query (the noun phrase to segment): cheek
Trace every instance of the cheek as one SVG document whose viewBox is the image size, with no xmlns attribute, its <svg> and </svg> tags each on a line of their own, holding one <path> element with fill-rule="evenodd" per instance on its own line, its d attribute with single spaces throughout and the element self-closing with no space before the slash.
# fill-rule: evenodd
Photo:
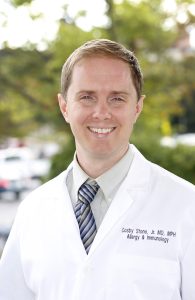
<svg viewBox="0 0 195 300">
<path fill-rule="evenodd" d="M 77 130 L 81 129 L 81 127 L 84 123 L 84 116 L 80 110 L 76 109 L 72 109 L 70 113 L 70 110 L 67 114 L 67 117 L 68 121 L 71 126 L 71 128 L 77 128 Z"/>
<path fill-rule="evenodd" d="M 131 123 L 134 124 L 135 124 L 140 113 L 139 107 L 137 105 L 134 110 L 135 111 L 132 111 L 130 118 L 131 119 Z"/>
<path fill-rule="evenodd" d="M 63 115 L 67 123 L 71 123 L 72 122 L 72 118 L 74 118 L 74 107 L 73 109 L 72 105 L 68 104 L 66 108 L 66 110 L 65 110 Z"/>
<path fill-rule="evenodd" d="M 137 113 L 136 109 L 132 110 L 132 109 L 130 110 L 126 110 L 121 117 L 123 122 L 127 122 L 125 123 L 129 124 L 130 127 L 134 124 L 137 118 Z"/>
</svg>

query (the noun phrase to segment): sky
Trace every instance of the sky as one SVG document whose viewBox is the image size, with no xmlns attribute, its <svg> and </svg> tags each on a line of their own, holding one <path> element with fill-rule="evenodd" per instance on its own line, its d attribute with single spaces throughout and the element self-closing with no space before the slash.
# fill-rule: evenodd
<svg viewBox="0 0 195 300">
<path fill-rule="evenodd" d="M 80 1 L 76 0 L 56 0 L 52 1 L 44 0 L 33 0 L 30 8 L 27 6 L 23 6 L 16 8 L 10 5 L 7 0 L 1 0 L 0 11 L 0 48 L 2 48 L 4 42 L 8 41 L 10 47 L 20 47 L 27 41 L 38 44 L 40 49 L 45 47 L 44 39 L 53 40 L 58 29 L 59 21 L 63 15 L 63 5 L 68 4 L 68 14 L 73 18 L 79 10 L 87 10 L 87 16 L 77 24 L 87 31 L 91 29 L 92 25 L 96 25 L 98 26 L 106 23 L 106 18 L 104 14 L 106 7 L 104 0 L 98 0 L 94 7 L 94 2 L 90 0 L 84 0 Z M 37 15 L 41 13 L 44 15 L 40 18 L 33 21 L 28 14 Z"/>
<path fill-rule="evenodd" d="M 85 30 L 90 30 L 93 25 L 100 26 L 106 24 L 107 20 L 104 14 L 106 7 L 105 0 L 99 0 L 95 2 L 91 0 L 55 0 L 51 1 L 45 0 L 33 0 L 30 8 L 27 6 L 22 6 L 18 8 L 14 8 L 8 4 L 9 1 L 5 0 L 1 0 L 0 13 L 0 48 L 2 48 L 5 41 L 7 41 L 10 47 L 19 47 L 23 45 L 28 41 L 37 45 L 39 50 L 43 50 L 46 46 L 45 40 L 53 40 L 57 32 L 59 21 L 63 15 L 63 5 L 68 4 L 68 14 L 73 18 L 79 10 L 87 10 L 87 16 L 79 21 L 78 25 Z M 165 5 L 167 5 L 167 10 L 170 9 L 174 10 L 174 0 L 165 0 Z M 191 45 L 195 48 L 195 28 L 191 33 L 190 37 L 191 41 Z M 42 14 L 41 18 L 34 20 L 31 19 L 29 15 L 37 15 L 41 13 Z M 180 18 L 184 20 L 185 18 L 181 11 Z M 195 15 L 195 4 L 192 8 Z"/>
</svg>

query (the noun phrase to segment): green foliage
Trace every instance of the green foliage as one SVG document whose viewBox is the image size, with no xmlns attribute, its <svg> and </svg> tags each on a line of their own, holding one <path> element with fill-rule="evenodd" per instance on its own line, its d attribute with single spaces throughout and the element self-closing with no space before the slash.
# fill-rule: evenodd
<svg viewBox="0 0 195 300">
<path fill-rule="evenodd" d="M 113 37 L 120 42 L 124 44 L 134 51 L 142 49 L 142 51 L 147 52 L 156 53 L 161 52 L 165 49 L 171 45 L 175 37 L 174 31 L 167 32 L 162 26 L 164 21 L 166 17 L 165 13 L 162 11 L 161 6 L 162 1 L 158 0 L 148 1 L 131 1 L 125 0 L 120 3 L 116 5 L 114 1 L 108 1 L 110 6 L 112 3 L 112 15 L 110 15 L 112 27 L 111 33 L 114 32 L 115 36 Z"/>
<path fill-rule="evenodd" d="M 189 102 L 194 108 L 194 74 L 195 56 L 186 56 L 180 61 L 174 61 L 168 54 L 170 49 L 175 43 L 179 36 L 183 35 L 189 25 L 193 24 L 194 20 L 188 9 L 188 4 L 193 2 L 189 0 L 179 0 L 176 12 L 167 14 L 162 8 L 162 0 L 120 1 L 107 0 L 108 9 L 106 13 L 110 22 L 103 28 L 94 28 L 87 33 L 76 25 L 76 20 L 71 19 L 68 15 L 66 6 L 60 24 L 58 33 L 55 40 L 48 45 L 48 50 L 41 52 L 37 51 L 33 44 L 29 50 L 19 49 L 12 50 L 8 48 L 0 50 L 0 62 L 1 66 L 0 75 L 0 97 L 1 135 L 12 134 L 15 128 L 15 135 L 23 135 L 46 123 L 52 124 L 58 130 L 64 127 L 64 121 L 59 112 L 56 95 L 60 88 L 60 76 L 62 65 L 70 53 L 84 42 L 97 37 L 113 38 L 135 51 L 140 61 L 143 70 L 145 83 L 143 92 L 146 96 L 144 111 L 138 126 L 147 130 L 162 134 L 161 130 L 163 122 L 170 122 L 173 116 L 181 116 L 185 110 L 184 102 Z M 179 24 L 176 17 L 181 5 L 189 17 L 187 23 Z M 166 21 L 171 18 L 176 22 L 174 26 L 168 30 L 165 25 Z M 18 0 L 12 0 L 15 5 L 27 5 L 32 1 Z M 82 12 L 75 17 L 80 18 Z"/>
<path fill-rule="evenodd" d="M 49 74 L 51 74 L 53 82 L 52 87 L 54 91 L 54 88 L 56 93 L 60 91 L 60 80 L 61 70 L 64 63 L 68 56 L 78 47 L 83 43 L 88 40 L 92 38 L 92 34 L 84 31 L 79 28 L 73 24 L 68 24 L 63 21 L 65 20 L 62 20 L 60 24 L 60 25 L 57 37 L 50 45 L 48 49 L 48 52 L 51 57 L 51 58 L 48 62 L 46 70 Z"/>
<path fill-rule="evenodd" d="M 11 2 L 14 6 L 18 7 L 16 6 L 20 6 L 25 4 L 29 4 L 34 0 L 11 0 Z"/>
<path fill-rule="evenodd" d="M 70 141 L 62 147 L 61 151 L 52 158 L 51 171 L 50 169 L 49 179 L 53 178 L 66 169 L 73 159 L 74 154 L 75 150 L 75 146 L 73 138 L 72 137 L 68 140 Z"/>
<path fill-rule="evenodd" d="M 110 26 L 107 27 L 106 33 L 109 37 L 121 42 L 136 53 L 141 65 L 144 76 L 144 90 L 143 92 L 146 96 L 144 107 L 144 111 L 139 122 L 138 126 L 148 132 L 155 132 L 162 136 L 163 124 L 169 122 L 172 126 L 170 133 L 180 130 L 181 131 L 187 130 L 186 123 L 179 124 L 171 123 L 171 121 L 176 118 L 182 121 L 182 115 L 185 114 L 186 106 L 181 103 L 188 103 L 190 100 L 190 105 L 195 107 L 194 94 L 194 84 L 191 83 L 194 77 L 193 64 L 195 57 L 193 53 L 191 56 L 183 54 L 181 60 L 175 59 L 178 50 L 174 47 L 179 39 L 186 35 L 189 24 L 194 25 L 194 19 L 189 10 L 189 4 L 194 1 L 180 0 L 174 12 L 165 12 L 163 8 L 163 0 L 153 0 L 131 1 L 125 0 L 118 3 L 118 1 L 107 0 L 108 8 L 107 14 L 110 20 Z M 177 17 L 181 9 L 186 13 L 187 19 L 187 23 L 179 23 Z M 174 25 L 168 29 L 166 25 L 171 19 Z M 103 37 L 105 34 L 105 28 L 101 31 Z"/>
<path fill-rule="evenodd" d="M 179 176 L 192 183 L 195 184 L 195 147 L 192 147 L 180 145 L 174 148 L 165 147 L 161 146 L 159 141 L 157 137 L 153 136 L 148 136 L 144 135 L 141 137 L 133 137 L 132 141 L 147 159 L 157 164 L 178 176 Z"/>
<path fill-rule="evenodd" d="M 44 53 L 34 50 L 14 49 L 5 48 L 0 51 L 0 62 L 1 66 L 0 75 L 0 113 L 2 125 L 0 131 L 1 136 L 11 135 L 18 136 L 25 135 L 39 127 L 46 122 L 49 123 L 53 114 L 53 105 L 56 100 L 56 92 L 54 89 L 52 76 L 47 71 L 47 64 L 50 57 L 46 52 Z"/>
<path fill-rule="evenodd" d="M 66 126 L 58 107 L 56 96 L 60 88 L 60 76 L 62 65 L 70 53 L 84 42 L 94 38 L 110 38 L 122 43 L 135 52 L 140 62 L 144 76 L 144 94 L 146 94 L 143 113 L 137 123 L 132 139 L 148 157 L 176 173 L 194 182 L 193 156 L 190 158 L 191 166 L 185 164 L 185 159 L 189 163 L 188 150 L 191 157 L 194 149 L 186 148 L 170 149 L 160 148 L 158 142 L 163 133 L 162 129 L 176 117 L 181 120 L 183 114 L 187 120 L 191 116 L 191 128 L 195 128 L 194 116 L 195 108 L 195 87 L 194 80 L 195 54 L 184 53 L 182 59 L 176 61 L 175 54 L 171 57 L 170 52 L 178 42 L 195 23 L 195 16 L 189 11 L 189 4 L 193 4 L 195 0 L 176 0 L 177 6 L 174 12 L 165 12 L 162 5 L 164 0 L 145 0 L 137 1 L 125 0 L 121 1 L 105 0 L 107 4 L 107 11 L 108 25 L 103 27 L 95 28 L 88 32 L 84 31 L 75 24 L 79 17 L 84 16 L 84 12 L 79 13 L 74 20 L 68 16 L 66 5 L 64 9 L 64 15 L 59 23 L 59 30 L 55 40 L 48 44 L 48 49 L 41 52 L 36 49 L 36 45 L 27 45 L 26 48 L 14 49 L 5 48 L 0 50 L 0 137 L 26 135 L 47 123 L 66 136 L 70 133 L 69 126 Z M 72 158 L 75 144 L 71 141 L 54 160 L 51 178 L 65 168 Z M 185 122 L 180 125 L 171 124 L 170 133 L 180 130 L 186 131 Z M 12 5 L 18 6 L 31 4 L 32 0 L 11 0 Z M 187 15 L 186 22 L 180 23 L 177 17 L 181 10 Z M 171 19 L 173 26 L 168 28 L 166 25 Z"/>
</svg>

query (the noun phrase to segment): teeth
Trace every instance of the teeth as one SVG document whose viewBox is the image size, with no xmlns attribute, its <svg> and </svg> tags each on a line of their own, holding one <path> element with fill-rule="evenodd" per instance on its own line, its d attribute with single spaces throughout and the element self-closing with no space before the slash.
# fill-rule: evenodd
<svg viewBox="0 0 195 300">
<path fill-rule="evenodd" d="M 105 134 L 109 133 L 114 129 L 112 128 L 90 128 L 91 131 L 99 134 Z"/>
</svg>

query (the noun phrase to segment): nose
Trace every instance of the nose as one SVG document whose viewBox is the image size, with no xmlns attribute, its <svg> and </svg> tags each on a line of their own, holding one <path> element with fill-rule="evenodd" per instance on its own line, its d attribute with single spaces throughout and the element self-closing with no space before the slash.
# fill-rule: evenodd
<svg viewBox="0 0 195 300">
<path fill-rule="evenodd" d="M 97 103 L 94 108 L 93 117 L 94 118 L 99 120 L 103 120 L 110 119 L 111 117 L 111 111 L 109 106 L 108 103 L 104 102 L 97 102 Z"/>
</svg>

